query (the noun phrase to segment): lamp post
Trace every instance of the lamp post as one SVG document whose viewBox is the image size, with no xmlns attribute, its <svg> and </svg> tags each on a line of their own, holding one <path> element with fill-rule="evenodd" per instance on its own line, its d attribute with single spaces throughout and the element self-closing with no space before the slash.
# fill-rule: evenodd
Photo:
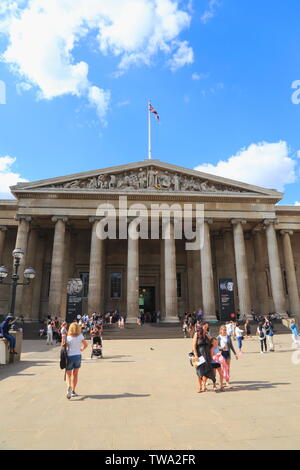
<svg viewBox="0 0 300 470">
<path fill-rule="evenodd" d="M 14 316 L 15 305 L 16 295 L 16 289 L 18 285 L 29 285 L 31 281 L 35 278 L 36 274 L 35 270 L 31 267 L 25 269 L 23 275 L 26 282 L 18 282 L 20 278 L 18 274 L 18 270 L 22 259 L 24 255 L 23 249 L 18 248 L 14 249 L 12 254 L 14 261 L 13 268 L 13 272 L 11 276 L 12 282 L 4 282 L 4 280 L 8 274 L 8 269 L 4 266 L 0 266 L 0 285 L 10 285 L 11 287 L 10 312 L 9 310 L 10 315 Z"/>
</svg>

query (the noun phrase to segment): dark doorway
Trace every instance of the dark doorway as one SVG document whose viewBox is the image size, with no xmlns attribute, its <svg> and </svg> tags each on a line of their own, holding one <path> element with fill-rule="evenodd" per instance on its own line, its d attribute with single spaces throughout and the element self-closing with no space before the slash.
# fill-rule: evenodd
<svg viewBox="0 0 300 470">
<path fill-rule="evenodd" d="M 141 286 L 139 290 L 139 310 L 141 314 L 145 314 L 145 321 L 150 322 L 151 322 L 155 321 L 154 317 L 155 311 L 155 287 L 143 286 Z"/>
</svg>

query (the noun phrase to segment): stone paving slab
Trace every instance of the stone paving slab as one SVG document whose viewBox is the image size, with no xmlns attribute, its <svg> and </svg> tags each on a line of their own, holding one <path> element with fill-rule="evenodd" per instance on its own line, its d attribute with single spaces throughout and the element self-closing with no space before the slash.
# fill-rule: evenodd
<svg viewBox="0 0 300 470">
<path fill-rule="evenodd" d="M 244 354 L 232 363 L 232 389 L 217 393 L 210 390 L 206 393 L 196 394 L 195 370 L 189 365 L 187 355 L 192 347 L 191 339 L 152 339 L 104 341 L 104 359 L 90 359 L 90 349 L 85 352 L 78 385 L 79 397 L 67 401 L 63 372 L 59 368 L 59 346 L 47 346 L 43 340 L 24 341 L 22 359 L 19 363 L 0 367 L 0 449 L 98 449 L 119 450 L 144 449 L 148 450 L 181 449 L 300 449 L 300 365 L 294 365 L 291 360 L 293 352 L 290 334 L 276 336 L 276 353 L 260 354 L 258 337 L 244 342 Z"/>
</svg>

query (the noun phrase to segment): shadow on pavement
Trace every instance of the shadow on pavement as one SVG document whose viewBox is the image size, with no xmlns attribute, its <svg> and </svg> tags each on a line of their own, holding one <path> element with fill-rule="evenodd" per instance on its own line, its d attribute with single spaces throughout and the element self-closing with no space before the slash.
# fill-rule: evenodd
<svg viewBox="0 0 300 470">
<path fill-rule="evenodd" d="M 230 384 L 232 388 L 228 389 L 228 391 L 251 391 L 255 391 L 263 389 L 272 389 L 282 385 L 290 385 L 290 383 L 275 383 L 264 381 L 235 381 Z"/>
<path fill-rule="evenodd" d="M 0 366 L 0 381 L 13 376 L 35 375 L 37 374 L 21 374 L 22 371 L 31 367 L 46 367 L 51 364 L 58 363 L 58 361 L 40 360 L 36 360 L 38 361 L 19 361 L 21 362 L 6 365 Z"/>
<path fill-rule="evenodd" d="M 128 398 L 140 398 L 152 396 L 149 394 L 138 394 L 126 393 L 122 393 L 124 394 L 110 395 L 87 395 L 71 400 L 74 401 L 83 401 L 87 399 L 98 399 L 100 400 L 105 399 L 109 399 Z"/>
</svg>

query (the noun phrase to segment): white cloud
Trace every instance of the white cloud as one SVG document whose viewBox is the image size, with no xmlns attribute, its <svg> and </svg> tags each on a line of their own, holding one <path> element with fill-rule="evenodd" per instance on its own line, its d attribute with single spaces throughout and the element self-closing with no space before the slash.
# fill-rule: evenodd
<svg viewBox="0 0 300 470">
<path fill-rule="evenodd" d="M 109 91 L 105 91 L 96 86 L 91 86 L 89 89 L 88 95 L 88 99 L 91 105 L 96 107 L 97 113 L 99 117 L 105 125 L 105 116 L 109 107 L 110 100 L 111 96 Z"/>
<path fill-rule="evenodd" d="M 224 161 L 220 161 L 215 165 L 207 163 L 197 166 L 195 169 L 200 171 L 251 184 L 268 188 L 273 188 L 283 192 L 285 184 L 293 183 L 297 180 L 296 171 L 297 161 L 291 158 L 287 142 L 281 141 L 277 143 L 268 143 L 264 142 L 257 144 L 251 144 L 248 148 L 244 148 L 235 155 Z"/>
<path fill-rule="evenodd" d="M 0 198 L 11 198 L 13 197 L 10 191 L 9 186 L 15 185 L 19 182 L 26 182 L 26 179 L 20 177 L 20 174 L 14 172 L 12 167 L 16 160 L 15 158 L 8 156 L 0 157 Z"/>
<path fill-rule="evenodd" d="M 97 92 L 97 108 L 99 116 L 104 116 L 108 109 L 107 100 L 109 92 L 97 87 L 101 92 L 92 89 L 95 85 L 88 80 L 89 64 L 84 60 L 77 61 L 74 56 L 74 50 L 83 38 L 93 33 L 98 45 L 98 52 L 119 57 L 118 74 L 122 74 L 132 65 L 151 64 L 152 58 L 160 52 L 173 57 L 169 65 L 173 71 L 193 61 L 193 51 L 186 41 L 178 40 L 180 33 L 190 25 L 191 15 L 179 7 L 178 1 L 172 0 L 78 0 L 28 0 L 24 5 L 22 0 L 1 0 L 0 15 L 0 30 L 7 35 L 8 44 L 2 55 L 2 60 L 9 64 L 12 70 L 20 76 L 21 81 L 35 85 L 38 89 L 40 99 L 50 99 L 67 94 L 94 100 Z"/>
<path fill-rule="evenodd" d="M 207 10 L 202 14 L 201 19 L 200 17 L 201 22 L 205 24 L 215 16 L 217 7 L 218 7 L 222 4 L 218 1 L 220 0 L 210 0 L 208 6 Z"/>
<path fill-rule="evenodd" d="M 19 82 L 21 83 L 17 83 L 16 88 L 18 94 L 21 95 L 25 90 L 25 92 L 30 90 L 34 87 L 32 85 L 26 82 Z"/>
<path fill-rule="evenodd" d="M 300 201 L 295 201 L 295 205 L 294 203 L 295 206 L 300 206 Z"/>
<path fill-rule="evenodd" d="M 188 41 L 185 41 L 181 42 L 175 42 L 176 46 L 178 46 L 178 47 L 172 58 L 172 59 L 169 60 L 169 65 L 172 71 L 174 72 L 183 66 L 192 64 L 194 60 L 194 54 L 193 49 L 189 46 Z"/>
<path fill-rule="evenodd" d="M 192 74 L 192 79 L 196 81 L 197 81 L 208 78 L 209 76 L 209 74 L 200 73 L 196 73 L 196 72 Z"/>
<path fill-rule="evenodd" d="M 130 100 L 124 100 L 126 101 L 121 101 L 117 103 L 116 104 L 117 107 L 123 107 L 129 105 L 130 105 Z"/>
<path fill-rule="evenodd" d="M 297 152 L 297 158 L 300 158 L 300 150 L 298 151 Z"/>
</svg>

